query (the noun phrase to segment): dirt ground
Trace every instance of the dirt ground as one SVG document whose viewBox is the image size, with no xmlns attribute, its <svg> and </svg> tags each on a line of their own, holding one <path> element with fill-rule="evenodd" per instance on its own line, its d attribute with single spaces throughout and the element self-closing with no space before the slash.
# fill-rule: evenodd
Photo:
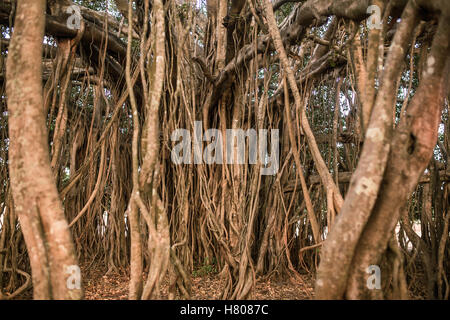
<svg viewBox="0 0 450 320">
<path fill-rule="evenodd" d="M 107 273 L 106 268 L 95 266 L 81 266 L 83 279 L 83 284 L 85 291 L 85 299 L 90 300 L 128 300 L 129 270 L 123 270 Z M 286 280 L 281 280 L 262 278 L 256 279 L 256 285 L 252 293 L 251 300 L 310 300 L 314 298 L 313 279 L 310 275 L 301 274 L 299 279 L 293 278 Z M 192 283 L 191 300 L 212 300 L 219 299 L 225 286 L 225 281 L 216 273 L 210 273 L 201 275 L 194 273 L 191 278 Z M 422 277 L 419 277 L 409 289 L 409 299 L 414 300 L 421 300 L 425 299 L 426 295 L 424 290 L 425 286 Z M 167 300 L 169 283 L 167 276 L 161 283 L 161 295 L 159 299 Z M 14 299 L 18 300 L 27 300 L 32 299 L 32 290 L 30 289 Z"/>
<path fill-rule="evenodd" d="M 261 279 L 256 279 L 256 286 L 253 291 L 251 299 L 258 300 L 307 300 L 313 298 L 313 281 L 308 275 L 301 275 L 300 279 L 281 280 Z M 106 273 L 100 270 L 92 270 L 84 276 L 85 299 L 89 300 L 126 300 L 128 296 L 128 291 L 129 277 L 128 272 L 124 271 Z M 192 283 L 191 300 L 210 300 L 219 299 L 225 284 L 224 280 L 217 274 L 206 274 L 208 275 L 196 276 L 191 278 Z M 168 299 L 168 277 L 161 283 L 161 295 L 160 299 Z"/>
</svg>

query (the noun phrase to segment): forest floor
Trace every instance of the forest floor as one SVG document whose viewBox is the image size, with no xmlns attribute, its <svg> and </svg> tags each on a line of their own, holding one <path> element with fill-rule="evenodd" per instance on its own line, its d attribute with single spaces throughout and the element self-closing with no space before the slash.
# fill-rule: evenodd
<svg viewBox="0 0 450 320">
<path fill-rule="evenodd" d="M 107 273 L 99 268 L 90 268 L 89 272 L 84 272 L 84 278 L 85 298 L 88 300 L 126 300 L 128 296 L 129 275 L 126 270 Z M 260 278 L 256 280 L 256 286 L 254 290 L 251 299 L 258 300 L 305 300 L 312 299 L 313 295 L 313 279 L 307 275 L 301 275 L 301 279 L 277 280 Z M 194 274 L 191 279 L 192 283 L 191 299 L 196 300 L 212 300 L 219 299 L 225 285 L 225 281 L 217 273 L 210 273 L 208 274 Z M 160 299 L 168 299 L 168 277 L 162 280 L 161 289 L 161 295 Z"/>
<path fill-rule="evenodd" d="M 85 291 L 85 299 L 90 300 L 128 300 L 129 273 L 128 270 L 107 273 L 106 268 L 96 267 L 92 267 L 88 269 L 82 267 L 83 279 L 83 283 Z M 284 280 L 277 280 L 273 278 L 260 278 L 256 279 L 256 285 L 250 298 L 253 300 L 309 300 L 314 298 L 314 281 L 313 276 L 302 274 L 300 279 L 293 278 Z M 219 274 L 212 272 L 206 273 L 198 272 L 194 272 L 191 277 L 192 285 L 190 300 L 219 300 L 225 285 L 225 281 Z M 411 300 L 424 300 L 426 295 L 424 290 L 425 286 L 422 279 L 416 279 L 417 283 L 409 291 Z M 161 295 L 159 299 L 168 300 L 168 293 L 169 281 L 168 276 L 163 279 L 161 286 Z"/>
<path fill-rule="evenodd" d="M 107 267 L 97 266 L 82 266 L 83 285 L 85 292 L 85 299 L 90 300 L 128 300 L 129 270 L 122 270 L 107 273 Z M 302 274 L 299 279 L 294 278 L 283 280 L 278 280 L 274 278 L 258 278 L 250 299 L 255 300 L 309 300 L 314 298 L 314 279 L 311 275 Z M 190 299 L 195 300 L 219 300 L 225 285 L 225 280 L 218 274 L 214 272 L 200 272 L 196 271 L 191 275 L 192 286 Z M 426 298 L 425 287 L 425 283 L 422 276 L 414 281 L 414 286 L 409 288 L 410 300 L 422 300 Z M 161 295 L 159 299 L 167 300 L 168 296 L 169 280 L 167 275 L 161 283 Z M 27 300 L 32 299 L 32 290 L 30 289 L 25 292 L 16 298 L 16 300 Z"/>
</svg>

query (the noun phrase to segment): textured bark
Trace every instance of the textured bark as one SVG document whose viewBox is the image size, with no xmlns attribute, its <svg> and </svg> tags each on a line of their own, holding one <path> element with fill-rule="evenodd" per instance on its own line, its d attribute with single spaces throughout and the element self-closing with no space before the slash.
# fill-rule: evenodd
<svg viewBox="0 0 450 320">
<path fill-rule="evenodd" d="M 381 54 L 384 54 L 384 43 L 380 43 L 381 39 L 381 30 L 377 28 L 373 28 L 367 32 L 369 32 L 368 40 L 367 65 L 367 81 L 365 81 L 364 86 L 361 90 L 365 92 L 362 101 L 362 127 L 364 134 L 367 130 L 375 98 L 375 89 L 379 60 L 384 58 L 382 55 L 380 58 L 380 45 L 382 49 Z M 384 0 L 374 0 L 371 4 L 378 6 L 381 10 L 381 14 L 383 14 L 384 4 Z"/>
<path fill-rule="evenodd" d="M 350 183 L 350 187 L 342 211 L 342 215 L 326 241 L 316 284 L 316 294 L 318 299 L 341 299 L 382 298 L 384 293 L 380 290 L 370 291 L 366 285 L 366 269 L 371 265 L 379 264 L 382 256 L 385 252 L 401 213 L 433 154 L 447 84 L 445 79 L 448 66 L 449 38 L 448 34 L 449 24 L 448 6 L 441 3 L 439 21 L 439 25 L 421 83 L 396 131 L 392 135 L 392 109 L 395 105 L 397 90 L 396 80 L 400 71 L 398 66 L 403 58 L 416 26 L 419 7 L 414 2 L 409 2 L 402 16 L 402 22 L 397 31 L 389 52 L 369 125 L 363 150 L 357 169 Z M 385 273 L 383 277 L 389 277 L 389 273 Z"/>
<path fill-rule="evenodd" d="M 427 59 L 427 66 L 424 72 L 424 77 L 408 108 L 405 116 L 400 123 L 393 136 L 391 150 L 382 184 L 374 209 L 358 243 L 353 260 L 347 296 L 353 299 L 368 298 L 372 294 L 365 285 L 366 269 L 369 265 L 378 264 L 387 246 L 390 237 L 396 225 L 410 195 L 416 187 L 420 177 L 431 159 L 437 140 L 439 124 L 447 86 L 446 79 L 449 70 L 450 54 L 450 40 L 448 34 L 450 27 L 450 15 L 443 14 L 440 18 L 439 25 L 430 53 Z"/>
<path fill-rule="evenodd" d="M 409 3 L 403 14 L 402 21 L 391 45 L 386 63 L 386 69 L 382 76 L 381 83 L 373 110 L 360 160 L 350 183 L 350 187 L 346 196 L 341 212 L 323 247 L 322 259 L 318 272 L 318 278 L 316 282 L 316 295 L 318 299 L 340 299 L 344 297 L 351 262 L 360 236 L 375 203 L 385 169 L 390 148 L 390 142 L 393 122 L 392 113 L 396 101 L 395 80 L 401 71 L 400 64 L 405 55 L 417 21 L 417 8 Z"/>
<path fill-rule="evenodd" d="M 68 289 L 67 282 L 69 275 L 66 268 L 77 265 L 72 240 L 57 191 L 50 164 L 45 122 L 43 111 L 42 80 L 42 62 L 45 0 L 23 0 L 18 2 L 14 31 L 10 44 L 7 62 L 7 81 L 10 145 L 9 151 L 11 183 L 16 212 L 19 217 L 28 248 L 33 272 L 34 294 L 36 299 L 50 298 L 59 299 L 79 299 L 84 295 L 81 289 Z"/>
<path fill-rule="evenodd" d="M 278 52 L 283 69 L 286 74 L 289 85 L 293 93 L 296 109 L 301 115 L 301 126 L 305 133 L 316 166 L 324 186 L 331 201 L 327 203 L 329 210 L 339 212 L 343 202 L 339 189 L 334 182 L 332 177 L 321 155 L 307 118 L 306 113 L 295 78 L 294 74 L 289 63 L 287 55 L 283 44 L 281 35 L 276 23 L 274 16 L 272 5 L 269 1 L 265 1 L 264 5 L 266 16 L 268 20 L 269 31 L 275 47 Z M 291 146 L 293 150 L 295 162 L 301 176 L 302 165 L 301 164 L 295 139 L 291 129 L 289 133 L 290 137 Z M 312 211 L 312 207 L 308 206 L 310 220 L 314 228 L 318 230 L 316 219 Z M 290 107 L 287 103 L 285 106 L 286 112 L 285 112 L 289 126 L 290 118 Z M 302 183 L 302 187 L 306 196 L 307 193 L 306 184 Z M 317 235 L 316 241 L 321 241 Z"/>
<path fill-rule="evenodd" d="M 129 92 L 129 97 L 132 111 L 133 121 L 132 154 L 132 178 L 133 188 L 128 207 L 128 215 L 130 222 L 131 244 L 130 269 L 129 299 L 137 300 L 141 298 L 143 289 L 142 275 L 143 273 L 143 259 L 142 232 L 140 222 L 140 218 L 138 202 L 140 198 L 139 185 L 139 146 L 140 124 L 136 100 L 131 75 L 131 65 L 132 61 L 131 48 L 131 36 L 132 24 L 128 25 L 128 36 L 127 55 L 125 73 L 126 82 Z M 133 11 L 127 9 L 128 18 L 129 22 L 133 20 Z M 132 0 L 127 7 L 132 9 Z"/>
<path fill-rule="evenodd" d="M 3 38 L 15 33 L 31 39 L 20 41 L 0 38 L 0 176 L 0 298 L 11 299 L 27 289 L 30 257 L 36 298 L 64 297 L 61 279 L 56 280 L 61 247 L 71 239 L 48 231 L 61 217 L 61 204 L 51 183 L 59 187 L 79 259 L 94 269 L 108 265 L 108 273 L 130 268 L 129 299 L 157 299 L 166 293 L 159 286 L 169 270 L 169 299 L 190 298 L 191 276 L 219 273 L 224 285 L 221 299 L 251 299 L 256 277 L 292 278 L 301 283 L 304 271 L 317 278 L 317 299 L 404 298 L 425 288 L 429 297 L 448 298 L 448 220 L 450 121 L 448 107 L 439 119 L 445 83 L 448 31 L 448 1 L 440 0 L 277 0 L 273 1 L 215 0 L 199 3 L 171 0 L 122 0 L 91 2 L 95 10 L 80 6 L 83 18 L 80 31 L 67 27 L 71 0 L 47 0 L 38 23 L 23 29 L 25 14 L 15 17 L 17 0 L 0 0 L 0 27 Z M 227 143 L 227 129 L 279 130 L 281 134 L 277 171 L 273 176 L 261 176 L 261 169 L 273 163 L 273 149 L 250 162 L 250 152 L 243 151 L 245 164 L 203 163 L 199 156 L 211 151 L 212 141 L 192 134 L 201 119 L 203 132 L 211 128 L 220 128 L 222 149 Z M 382 30 L 366 29 L 367 7 L 374 4 L 385 8 Z M 382 268 L 382 290 L 368 291 L 366 267 L 375 264 Z M 185 163 L 175 163 L 173 133 L 177 128 L 190 133 L 182 150 Z M 434 151 L 437 125 L 440 139 L 428 172 L 423 170 Z M 4 91 L 6 58 L 9 53 L 8 93 Z M 114 2 L 120 12 L 106 12 L 103 6 Z M 43 32 L 55 40 L 39 46 Z M 18 212 L 28 251 L 16 221 Z M 32 75 L 34 88 L 20 80 Z M 49 145 L 53 178 L 47 169 Z M 414 232 L 419 218 L 421 235 Z M 22 49 L 23 62 L 15 60 Z M 344 207 L 341 193 L 348 195 Z M 6 132 L 9 117 L 11 136 Z M 7 110 L 8 95 L 12 105 Z"/>
</svg>

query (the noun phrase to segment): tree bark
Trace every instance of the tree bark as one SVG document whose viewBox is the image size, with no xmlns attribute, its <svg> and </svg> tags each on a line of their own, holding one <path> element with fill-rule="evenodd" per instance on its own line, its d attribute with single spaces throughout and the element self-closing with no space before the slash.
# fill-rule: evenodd
<svg viewBox="0 0 450 320">
<path fill-rule="evenodd" d="M 81 299 L 84 291 L 80 288 L 69 289 L 68 282 L 70 276 L 67 272 L 68 267 L 78 266 L 71 237 L 56 187 L 50 164 L 45 121 L 43 111 L 42 74 L 42 59 L 46 0 L 20 0 L 17 4 L 17 9 L 14 30 L 11 40 L 7 62 L 7 85 L 10 145 L 9 150 L 11 183 L 16 212 L 19 218 L 29 253 L 33 273 L 34 295 L 36 299 Z"/>
<path fill-rule="evenodd" d="M 399 66 L 404 57 L 418 21 L 419 8 L 414 2 L 409 1 L 403 13 L 402 21 L 396 33 L 385 64 L 380 87 L 377 94 L 358 167 L 353 175 L 340 217 L 324 245 L 316 283 L 316 298 L 321 299 L 329 299 L 382 297 L 382 293 L 376 290 L 369 293 L 366 283 L 366 269 L 371 265 L 379 263 L 408 197 L 416 186 L 433 153 L 433 149 L 436 143 L 437 133 L 446 85 L 444 77 L 448 59 L 448 5 L 442 4 L 438 30 L 436 34 L 424 76 L 414 97 L 409 106 L 406 116 L 402 118 L 398 128 L 393 135 L 392 111 L 395 106 L 397 91 L 396 80 L 401 71 Z"/>
</svg>

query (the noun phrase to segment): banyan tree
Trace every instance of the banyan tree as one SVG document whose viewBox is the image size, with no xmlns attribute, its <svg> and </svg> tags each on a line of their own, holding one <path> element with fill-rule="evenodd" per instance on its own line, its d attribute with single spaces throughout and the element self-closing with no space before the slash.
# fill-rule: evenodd
<svg viewBox="0 0 450 320">
<path fill-rule="evenodd" d="M 449 188 L 450 8 L 449 0 L 217 0 L 195 1 L 171 0 L 0 0 L 0 299 L 15 299 L 31 291 L 36 299 L 80 299 L 84 296 L 82 282 L 75 278 L 100 265 L 109 271 L 126 270 L 129 274 L 129 299 L 159 299 L 162 280 L 169 279 L 169 299 L 190 299 L 193 270 L 207 262 L 224 281 L 222 299 L 250 299 L 258 278 L 303 279 L 306 274 L 314 279 L 316 299 L 407 299 L 419 296 L 429 299 L 448 299 L 450 290 Z M 370 286 L 371 269 L 382 276 Z"/>
</svg>

